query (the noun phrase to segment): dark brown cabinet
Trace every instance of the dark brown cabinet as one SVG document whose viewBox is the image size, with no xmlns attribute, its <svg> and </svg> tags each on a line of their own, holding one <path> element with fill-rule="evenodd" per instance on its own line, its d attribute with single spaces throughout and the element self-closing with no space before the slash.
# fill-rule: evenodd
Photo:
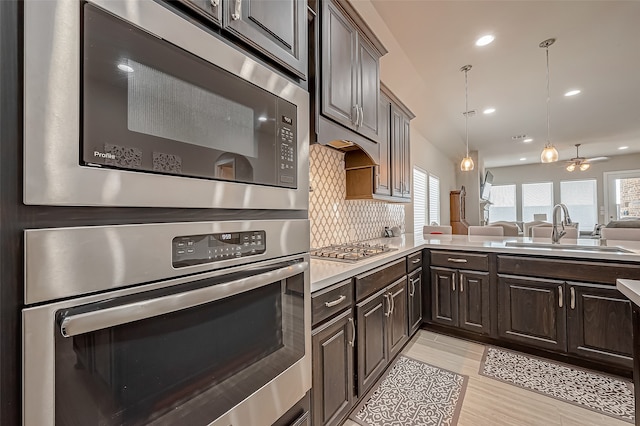
<svg viewBox="0 0 640 426">
<path fill-rule="evenodd" d="M 568 334 L 567 338 L 568 352 L 587 358 L 616 364 L 632 368 L 633 362 L 632 321 L 632 303 L 615 288 L 610 286 L 570 282 L 566 282 L 566 297 L 568 298 L 567 323 Z"/>
<path fill-rule="evenodd" d="M 224 28 L 269 57 L 302 79 L 306 79 L 307 69 L 307 27 L 307 0 L 222 0 L 224 11 L 223 23 Z"/>
<path fill-rule="evenodd" d="M 408 287 L 407 291 L 408 295 L 408 304 L 409 336 L 411 336 L 420 328 L 423 319 L 422 314 L 422 267 L 408 274 Z"/>
<path fill-rule="evenodd" d="M 564 301 L 564 282 L 556 280 L 516 277 L 504 275 L 498 275 L 498 333 L 500 337 L 543 348 L 561 351 L 566 351 L 566 313 Z"/>
<path fill-rule="evenodd" d="M 221 27 L 250 46 L 302 79 L 306 80 L 307 76 L 308 47 L 307 38 L 307 0 L 179 0 L 180 3 L 201 16 L 216 26 Z"/>
<path fill-rule="evenodd" d="M 378 117 L 380 84 L 379 79 L 379 59 L 386 51 L 382 52 L 372 44 L 339 4 L 331 0 L 323 1 L 322 16 L 322 97 L 321 108 L 322 114 L 358 133 L 377 142 L 379 138 L 379 130 Z"/>
<path fill-rule="evenodd" d="M 410 152 L 410 120 L 414 117 L 393 103 L 391 106 L 391 129 L 390 133 L 391 137 L 391 152 L 392 174 L 391 195 L 395 197 L 411 199 Z"/>
<path fill-rule="evenodd" d="M 357 330 L 358 395 L 362 395 L 370 388 L 387 366 L 389 362 L 401 349 L 408 339 L 407 314 L 406 275 L 385 288 L 375 293 L 356 305 Z"/>
<path fill-rule="evenodd" d="M 390 140 L 390 122 L 391 100 L 383 93 L 380 94 L 380 107 L 379 122 L 380 132 L 379 153 L 379 165 L 375 166 L 375 177 L 373 187 L 374 194 L 389 196 L 391 195 L 391 163 Z"/>
<path fill-rule="evenodd" d="M 313 425 L 338 425 L 353 407 L 355 401 L 354 386 L 354 362 L 355 328 L 353 310 L 349 309 L 315 330 L 312 335 L 312 366 L 313 384 L 312 401 Z"/>
<path fill-rule="evenodd" d="M 458 301 L 456 289 L 456 271 L 448 268 L 431 267 L 432 317 L 432 322 L 444 325 L 457 327 L 458 323 Z"/>
</svg>

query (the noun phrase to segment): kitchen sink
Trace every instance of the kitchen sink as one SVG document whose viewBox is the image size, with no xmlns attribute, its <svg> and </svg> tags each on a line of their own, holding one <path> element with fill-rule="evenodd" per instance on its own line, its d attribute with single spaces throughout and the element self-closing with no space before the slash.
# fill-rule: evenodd
<svg viewBox="0 0 640 426">
<path fill-rule="evenodd" d="M 536 243 L 521 242 L 506 242 L 505 247 L 517 247 L 537 249 L 550 249 L 557 250 L 580 251 L 598 252 L 607 253 L 633 253 L 633 251 L 618 247 L 596 246 L 573 245 L 567 244 Z"/>
</svg>

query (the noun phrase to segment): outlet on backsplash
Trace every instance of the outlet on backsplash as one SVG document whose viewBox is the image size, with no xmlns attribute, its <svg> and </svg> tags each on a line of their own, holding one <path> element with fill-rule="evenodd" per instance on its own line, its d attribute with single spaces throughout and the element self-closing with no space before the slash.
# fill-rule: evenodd
<svg viewBox="0 0 640 426">
<path fill-rule="evenodd" d="M 332 244 L 347 243 L 383 237 L 382 230 L 386 227 L 397 227 L 404 233 L 405 205 L 366 200 L 345 200 L 346 192 L 346 173 L 344 169 L 344 153 L 325 146 L 315 144 L 310 146 L 310 180 L 313 184 L 313 192 L 309 192 L 309 215 L 311 227 L 311 247 L 323 247 Z"/>
</svg>

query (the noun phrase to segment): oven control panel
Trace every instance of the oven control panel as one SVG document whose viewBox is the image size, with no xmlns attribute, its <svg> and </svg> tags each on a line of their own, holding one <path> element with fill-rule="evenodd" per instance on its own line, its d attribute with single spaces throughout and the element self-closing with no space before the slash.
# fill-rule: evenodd
<svg viewBox="0 0 640 426">
<path fill-rule="evenodd" d="M 172 244 L 172 263 L 175 268 L 239 258 L 261 254 L 266 251 L 266 233 L 262 230 L 255 231 L 235 232 L 185 236 L 180 236 L 173 239 Z"/>
</svg>

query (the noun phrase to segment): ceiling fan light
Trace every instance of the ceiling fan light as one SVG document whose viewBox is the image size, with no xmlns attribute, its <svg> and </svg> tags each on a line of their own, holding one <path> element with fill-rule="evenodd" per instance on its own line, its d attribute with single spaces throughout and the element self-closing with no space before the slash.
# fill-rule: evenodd
<svg viewBox="0 0 640 426">
<path fill-rule="evenodd" d="M 590 164 L 588 163 L 581 163 L 579 167 L 580 171 L 585 171 L 589 169 L 590 168 Z"/>
<path fill-rule="evenodd" d="M 572 172 L 574 171 L 576 167 L 575 163 L 573 163 L 569 164 L 566 168 L 566 169 L 568 172 Z"/>
<path fill-rule="evenodd" d="M 472 171 L 474 168 L 474 164 L 473 159 L 469 156 L 463 158 L 460 165 L 461 171 Z"/>
<path fill-rule="evenodd" d="M 549 143 L 547 143 L 544 148 L 541 154 L 541 162 L 544 163 L 549 163 L 558 161 L 559 155 L 557 150 L 554 146 Z"/>
</svg>

